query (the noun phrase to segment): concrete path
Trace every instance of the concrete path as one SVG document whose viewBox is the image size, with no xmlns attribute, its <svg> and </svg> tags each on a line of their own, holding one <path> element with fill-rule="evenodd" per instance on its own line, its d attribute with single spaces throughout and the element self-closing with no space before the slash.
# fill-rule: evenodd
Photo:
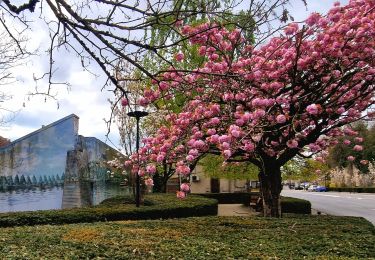
<svg viewBox="0 0 375 260">
<path fill-rule="evenodd" d="M 259 214 L 256 212 L 252 208 L 242 205 L 244 204 L 218 204 L 218 216 L 253 216 Z"/>
</svg>

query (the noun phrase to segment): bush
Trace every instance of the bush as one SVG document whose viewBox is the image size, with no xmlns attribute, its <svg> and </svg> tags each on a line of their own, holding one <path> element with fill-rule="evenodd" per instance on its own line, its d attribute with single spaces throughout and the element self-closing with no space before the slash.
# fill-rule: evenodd
<svg viewBox="0 0 375 260">
<path fill-rule="evenodd" d="M 258 196 L 260 194 L 255 192 L 251 193 L 205 193 L 193 194 L 196 195 L 203 196 L 203 197 L 215 199 L 217 200 L 219 204 L 240 204 L 249 205 L 250 200 L 252 195 L 254 195 Z"/>
<path fill-rule="evenodd" d="M 375 187 L 328 187 L 327 189 L 328 191 L 345 192 L 363 193 L 375 193 Z"/>
<path fill-rule="evenodd" d="M 109 199 L 94 207 L 77 208 L 71 209 L 24 212 L 0 213 L 0 227 L 5 227 L 29 225 L 52 224 L 50 225 L 77 223 L 103 221 L 126 220 L 151 219 L 170 218 L 179 218 L 197 216 L 217 215 L 217 201 L 212 199 L 192 195 L 183 200 L 179 200 L 172 194 L 154 194 L 146 196 L 145 205 L 136 209 L 134 200 L 124 197 L 117 197 Z"/>
<path fill-rule="evenodd" d="M 256 202 L 257 197 L 261 196 L 259 192 L 251 192 L 249 193 L 206 193 L 194 194 L 199 195 L 208 198 L 216 199 L 219 204 L 243 204 L 249 206 L 252 197 L 254 202 Z M 281 205 L 282 213 L 310 214 L 311 214 L 311 204 L 309 201 L 301 199 L 286 197 L 281 197 Z"/>
<path fill-rule="evenodd" d="M 282 213 L 287 213 L 306 214 L 311 214 L 311 204 L 309 201 L 301 199 L 289 197 L 282 197 L 281 200 L 281 207 Z"/>
</svg>

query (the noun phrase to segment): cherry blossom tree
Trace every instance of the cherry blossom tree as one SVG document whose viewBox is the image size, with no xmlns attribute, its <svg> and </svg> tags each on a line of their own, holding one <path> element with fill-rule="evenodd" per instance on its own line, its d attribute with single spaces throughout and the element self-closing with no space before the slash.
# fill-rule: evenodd
<svg viewBox="0 0 375 260">
<path fill-rule="evenodd" d="M 317 154 L 336 142 L 336 137 L 344 135 L 355 135 L 356 132 L 345 126 L 368 116 L 365 111 L 374 104 L 375 54 L 375 3 L 371 0 L 351 0 L 347 6 L 341 7 L 337 2 L 325 17 L 314 12 L 303 25 L 292 23 L 284 29 L 284 33 L 269 40 L 269 43 L 257 48 L 245 44 L 240 30 L 236 29 L 231 31 L 217 25 L 204 24 L 196 26 L 183 25 L 181 33 L 190 37 L 190 43 L 198 47 L 200 55 L 205 56 L 206 62 L 192 72 L 185 72 L 174 68 L 164 73 L 159 80 L 154 80 L 155 87 L 146 90 L 140 104 L 145 105 L 163 98 L 172 99 L 175 90 L 182 92 L 190 99 L 180 113 L 171 114 L 167 118 L 168 124 L 159 129 L 156 135 L 145 140 L 145 145 L 140 152 L 140 162 L 129 161 L 142 174 L 154 174 L 155 164 L 166 160 L 176 162 L 176 173 L 187 177 L 191 172 L 190 163 L 203 154 L 207 153 L 222 154 L 228 162 L 245 161 L 251 162 L 259 168 L 259 176 L 265 216 L 280 217 L 281 167 L 297 155 L 305 157 L 316 155 L 317 160 L 322 160 Z M 182 63 L 185 57 L 182 53 L 177 53 L 174 58 Z"/>
<path fill-rule="evenodd" d="M 54 74 L 59 63 L 55 58 L 60 49 L 68 50 L 81 61 L 82 67 L 92 72 L 92 63 L 96 63 L 108 79 L 107 83 L 121 89 L 120 84 L 114 75 L 118 62 L 126 61 L 141 72 L 139 80 L 149 77 L 153 78 L 159 74 L 160 68 L 153 70 L 144 66 L 143 58 L 147 53 L 152 52 L 154 61 L 167 63 L 171 61 L 173 49 L 188 40 L 179 33 L 173 38 L 167 40 L 162 37 L 154 41 L 153 33 L 155 28 L 159 28 L 166 35 L 174 34 L 176 25 L 193 17 L 212 19 L 218 19 L 241 28 L 269 27 L 269 30 L 257 30 L 259 42 L 264 40 L 273 29 L 272 22 L 278 20 L 289 21 L 290 15 L 286 8 L 290 0 L 272 0 L 268 1 L 256 0 L 252 1 L 242 0 L 171 0 L 145 1 L 133 0 L 124 1 L 100 0 L 85 1 L 79 0 L 68 1 L 64 0 L 31 0 L 21 1 L 1 0 L 0 5 L 1 9 L 0 24 L 6 31 L 9 38 L 16 39 L 24 35 L 29 35 L 33 38 L 32 28 L 38 21 L 46 24 L 50 39 L 45 50 L 49 55 L 49 67 L 44 75 L 37 79 L 46 79 L 49 86 L 45 93 L 50 95 L 52 85 L 67 83 L 57 81 Z M 238 19 L 227 19 L 239 5 L 243 5 L 245 16 L 235 14 Z M 253 18 L 250 22 L 247 17 Z"/>
</svg>

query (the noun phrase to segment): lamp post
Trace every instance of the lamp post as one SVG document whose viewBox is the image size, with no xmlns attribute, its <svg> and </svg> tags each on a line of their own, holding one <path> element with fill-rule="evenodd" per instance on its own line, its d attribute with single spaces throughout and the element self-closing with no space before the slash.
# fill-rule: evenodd
<svg viewBox="0 0 375 260">
<path fill-rule="evenodd" d="M 139 207 L 140 205 L 140 185 L 139 166 L 139 152 L 138 154 L 139 148 L 139 122 L 141 118 L 147 116 L 149 112 L 136 110 L 134 111 L 129 112 L 126 114 L 130 117 L 134 117 L 136 120 L 136 148 L 137 156 L 138 168 L 136 176 L 136 207 Z"/>
</svg>

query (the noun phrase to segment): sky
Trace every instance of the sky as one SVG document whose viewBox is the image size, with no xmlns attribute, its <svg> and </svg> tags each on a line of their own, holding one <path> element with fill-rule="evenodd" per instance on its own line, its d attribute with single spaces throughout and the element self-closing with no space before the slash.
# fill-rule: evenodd
<svg viewBox="0 0 375 260">
<path fill-rule="evenodd" d="M 54 85 L 52 89 L 55 98 L 48 98 L 38 95 L 28 95 L 36 92 L 36 84 L 33 78 L 42 76 L 48 69 L 48 55 L 33 56 L 22 66 L 12 72 L 18 82 L 9 85 L 1 86 L 1 90 L 12 96 L 12 98 L 1 103 L 0 106 L 15 112 L 14 117 L 6 126 L 0 126 L 0 136 L 15 140 L 31 132 L 71 114 L 75 114 L 80 118 L 79 125 L 79 134 L 87 137 L 91 136 L 99 139 L 115 148 L 119 147 L 119 137 L 116 125 L 112 125 L 108 141 L 106 137 L 107 129 L 104 119 L 109 120 L 111 111 L 108 99 L 112 99 L 113 95 L 108 89 L 100 91 L 107 78 L 95 64 L 90 67 L 91 73 L 82 69 L 79 59 L 72 53 L 62 50 L 55 55 L 57 69 L 54 80 L 61 82 L 69 82 L 70 86 L 62 85 Z M 302 0 L 292 0 L 290 8 L 291 15 L 298 21 L 302 21 L 312 12 L 326 13 L 335 1 L 329 0 L 307 0 L 308 8 L 304 6 Z M 31 49 L 43 49 L 49 38 L 46 25 L 41 22 L 35 22 L 27 45 Z M 38 90 L 45 90 L 49 86 L 44 82 L 38 82 Z M 339 1 L 345 5 L 347 1 Z"/>
</svg>

